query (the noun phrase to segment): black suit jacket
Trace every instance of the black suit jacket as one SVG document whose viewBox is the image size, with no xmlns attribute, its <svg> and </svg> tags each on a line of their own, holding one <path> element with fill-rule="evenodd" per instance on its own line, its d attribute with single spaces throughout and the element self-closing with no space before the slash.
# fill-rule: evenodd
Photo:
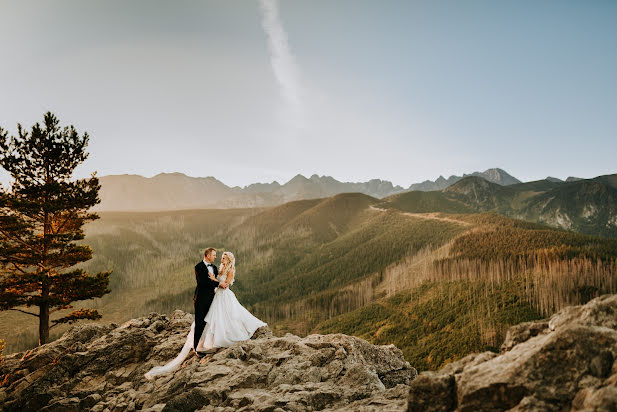
<svg viewBox="0 0 617 412">
<path fill-rule="evenodd" d="M 197 299 L 208 298 L 212 299 L 214 295 L 214 289 L 218 287 L 219 283 L 210 279 L 208 270 L 205 263 L 202 261 L 195 266 L 195 274 L 197 285 L 194 294 L 194 304 Z M 218 268 L 213 264 L 213 271 L 215 276 L 218 276 Z"/>
</svg>

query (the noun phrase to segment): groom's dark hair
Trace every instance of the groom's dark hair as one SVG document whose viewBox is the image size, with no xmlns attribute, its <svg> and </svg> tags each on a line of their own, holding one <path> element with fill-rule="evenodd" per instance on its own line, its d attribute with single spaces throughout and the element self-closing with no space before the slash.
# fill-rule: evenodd
<svg viewBox="0 0 617 412">
<path fill-rule="evenodd" d="M 204 256 L 208 256 L 212 251 L 216 251 L 216 249 L 210 247 L 205 249 Z"/>
</svg>

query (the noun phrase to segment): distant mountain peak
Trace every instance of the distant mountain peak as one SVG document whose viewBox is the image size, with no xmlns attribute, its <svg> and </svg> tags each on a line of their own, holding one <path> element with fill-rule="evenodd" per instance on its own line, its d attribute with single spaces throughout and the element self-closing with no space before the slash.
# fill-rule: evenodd
<svg viewBox="0 0 617 412">
<path fill-rule="evenodd" d="M 324 175 L 320 176 L 316 174 L 313 174 L 308 180 L 318 183 L 340 183 L 335 179 L 331 176 Z"/>
<path fill-rule="evenodd" d="M 153 176 L 153 178 L 156 178 L 162 176 L 169 176 L 186 177 L 190 177 L 185 174 L 180 172 L 162 172 Z"/>
<path fill-rule="evenodd" d="M 409 190 L 431 191 L 442 190 L 454 184 L 465 177 L 472 176 L 478 176 L 490 182 L 505 186 L 520 183 L 522 182 L 511 175 L 501 168 L 491 168 L 481 172 L 474 172 L 470 174 L 463 174 L 463 176 L 450 175 L 450 176 L 447 180 L 441 175 L 434 181 L 427 180 L 421 183 L 412 184 L 409 188 Z"/>
<path fill-rule="evenodd" d="M 144 178 L 147 179 L 151 179 L 152 181 L 167 180 L 185 180 L 198 181 L 212 183 L 216 183 L 221 185 L 225 185 L 222 182 L 213 176 L 197 177 L 192 177 L 180 172 L 164 172 L 153 176 L 152 178 Z"/>
<path fill-rule="evenodd" d="M 301 174 L 298 174 L 291 179 L 290 179 L 288 183 L 300 181 L 302 182 L 310 180 Z M 314 175 L 312 176 L 316 176 L 318 175 Z"/>
<path fill-rule="evenodd" d="M 500 168 L 493 168 L 485 170 L 484 172 L 475 172 L 471 175 L 482 177 L 491 182 L 504 186 L 520 183 L 522 183 L 520 180 L 512 176 L 504 170 Z"/>
</svg>

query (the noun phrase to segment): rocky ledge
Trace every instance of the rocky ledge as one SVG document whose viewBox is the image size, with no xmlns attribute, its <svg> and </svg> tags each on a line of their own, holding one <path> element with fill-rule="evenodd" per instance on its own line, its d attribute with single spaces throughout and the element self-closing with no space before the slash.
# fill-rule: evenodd
<svg viewBox="0 0 617 412">
<path fill-rule="evenodd" d="M 408 407 L 412 412 L 462 411 L 509 411 L 513 412 L 548 411 L 617 411 L 617 295 L 604 295 L 593 300 L 585 305 L 568 307 L 546 320 L 519 324 L 509 329 L 500 354 L 489 352 L 470 355 L 446 366 L 438 372 L 423 372 L 412 382 Z"/>
<path fill-rule="evenodd" d="M 183 345 L 192 322 L 192 315 L 176 310 L 171 316 L 153 313 L 146 317 L 132 320 L 121 325 L 92 323 L 75 326 L 57 340 L 29 351 L 6 356 L 0 364 L 0 410 L 91 411 L 169 410 L 174 411 L 246 411 L 317 410 L 400 411 L 406 408 L 410 382 L 416 377 L 416 371 L 404 359 L 401 351 L 393 345 L 376 346 L 357 338 L 340 334 L 312 335 L 302 338 L 289 334 L 282 337 L 274 337 L 267 327 L 259 329 L 251 339 L 201 359 L 192 353 L 175 373 L 158 377 L 151 382 L 143 376 L 151 367 L 164 364 L 175 357 Z"/>
</svg>

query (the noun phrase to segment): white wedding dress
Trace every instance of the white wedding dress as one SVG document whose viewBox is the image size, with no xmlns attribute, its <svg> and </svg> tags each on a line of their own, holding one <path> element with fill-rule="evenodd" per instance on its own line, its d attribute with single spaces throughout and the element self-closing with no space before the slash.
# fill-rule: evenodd
<svg viewBox="0 0 617 412">
<path fill-rule="evenodd" d="M 205 319 L 207 323 L 196 350 L 203 351 L 214 348 L 228 347 L 237 342 L 249 339 L 257 329 L 267 324 L 254 316 L 239 303 L 233 291 L 229 288 L 216 288 L 213 300 Z M 194 340 L 195 321 L 193 322 L 182 350 L 175 358 L 163 366 L 154 367 L 144 375 L 148 379 L 152 379 L 156 376 L 172 372 L 178 368 L 190 353 Z M 226 275 L 221 275 L 218 280 L 222 282 L 226 281 Z"/>
</svg>

